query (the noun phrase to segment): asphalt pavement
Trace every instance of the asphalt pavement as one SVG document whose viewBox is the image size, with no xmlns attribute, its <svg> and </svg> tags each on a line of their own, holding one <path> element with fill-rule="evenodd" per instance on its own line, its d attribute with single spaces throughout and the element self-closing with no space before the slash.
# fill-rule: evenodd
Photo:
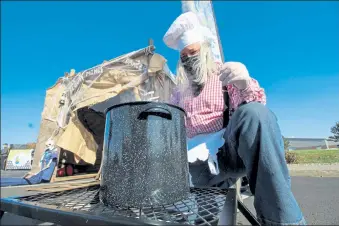
<svg viewBox="0 0 339 226">
<path fill-rule="evenodd" d="M 21 177 L 23 176 L 31 170 L 1 170 L 1 177 Z"/>
<path fill-rule="evenodd" d="M 339 194 L 338 190 L 339 186 L 339 177 L 298 177 L 292 177 L 292 190 L 305 216 L 308 225 L 339 225 Z M 11 215 L 12 214 L 5 213 L 0 223 L 2 225 L 47 225 L 49 224 L 30 219 Z M 13 188 L 9 189 L 1 188 L 1 197 L 10 196 L 21 191 L 19 189 Z M 249 197 L 244 200 L 245 205 L 254 213 L 255 213 L 253 205 L 253 197 Z M 249 225 L 249 222 L 239 212 L 238 217 L 238 225 Z M 22 172 L 18 175 L 25 174 L 25 172 Z"/>
<path fill-rule="evenodd" d="M 339 179 L 338 177 L 323 178 L 319 177 L 292 177 L 292 190 L 295 195 L 304 214 L 308 224 L 317 225 L 339 225 Z"/>
<path fill-rule="evenodd" d="M 292 177 L 292 191 L 295 196 L 304 215 L 308 225 L 339 225 L 339 191 L 338 193 L 339 185 L 339 177 L 298 177 Z M 253 200 L 254 200 L 253 196 L 243 201 L 245 204 L 254 214 L 255 212 L 253 205 Z M 249 222 L 240 214 L 238 224 L 243 225 L 249 225 Z"/>
</svg>

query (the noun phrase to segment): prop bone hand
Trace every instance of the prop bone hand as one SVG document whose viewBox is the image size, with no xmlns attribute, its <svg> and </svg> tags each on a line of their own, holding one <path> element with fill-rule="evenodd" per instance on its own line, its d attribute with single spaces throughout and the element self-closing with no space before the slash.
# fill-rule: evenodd
<svg viewBox="0 0 339 226">
<path fill-rule="evenodd" d="M 247 88 L 251 79 L 249 75 L 249 73 L 245 65 L 239 62 L 227 62 L 222 66 L 221 73 L 219 80 L 221 81 L 223 86 L 226 86 L 232 84 L 238 88 L 238 89 L 242 90 Z"/>
</svg>

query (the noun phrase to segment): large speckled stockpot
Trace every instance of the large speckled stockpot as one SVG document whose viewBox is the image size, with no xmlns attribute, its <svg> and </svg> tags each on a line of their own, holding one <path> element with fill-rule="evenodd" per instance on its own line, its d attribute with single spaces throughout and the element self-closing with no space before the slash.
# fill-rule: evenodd
<svg viewBox="0 0 339 226">
<path fill-rule="evenodd" d="M 106 110 L 106 117 L 104 151 L 100 195 L 100 199 L 104 204 L 113 205 L 135 207 L 154 205 L 163 205 L 173 203 L 188 197 L 189 193 L 189 179 L 187 153 L 186 132 L 184 119 L 185 113 L 181 108 L 171 105 L 163 103 L 151 102 L 132 102 L 114 106 Z"/>
</svg>

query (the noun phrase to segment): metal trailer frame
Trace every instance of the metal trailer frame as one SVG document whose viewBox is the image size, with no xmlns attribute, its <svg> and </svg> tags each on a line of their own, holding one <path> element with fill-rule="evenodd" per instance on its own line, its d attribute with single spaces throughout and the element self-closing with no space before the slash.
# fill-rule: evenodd
<svg viewBox="0 0 339 226">
<path fill-rule="evenodd" d="M 188 198 L 173 204 L 168 205 L 137 208 L 126 208 L 107 206 L 101 203 L 99 199 L 100 185 L 93 185 L 91 186 L 55 192 L 39 193 L 34 195 L 17 197 L 1 198 L 0 213 L 0 219 L 5 212 L 38 220 L 63 225 L 138 225 L 142 224 L 149 225 L 168 225 L 179 224 L 202 225 L 236 225 L 237 209 L 241 212 L 252 225 L 261 225 L 255 217 L 244 205 L 238 198 L 236 188 L 232 187 L 228 189 L 212 188 L 191 188 L 190 193 Z"/>
</svg>

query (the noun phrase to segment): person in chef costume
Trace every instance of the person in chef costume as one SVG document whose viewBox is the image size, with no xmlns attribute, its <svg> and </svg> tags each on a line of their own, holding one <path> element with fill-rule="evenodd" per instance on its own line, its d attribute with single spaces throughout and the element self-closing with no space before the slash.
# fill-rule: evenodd
<svg viewBox="0 0 339 226">
<path fill-rule="evenodd" d="M 291 190 L 290 178 L 284 154 L 284 147 L 282 137 L 276 116 L 266 107 L 266 96 L 264 91 L 256 80 L 251 77 L 245 65 L 240 62 L 233 62 L 219 63 L 214 61 L 211 49 L 212 36 L 208 29 L 200 24 L 197 16 L 192 12 L 188 12 L 179 16 L 173 23 L 165 34 L 163 39 L 166 45 L 180 53 L 180 57 L 177 68 L 178 85 L 172 96 L 171 103 L 183 108 L 187 112 L 186 123 L 186 128 L 188 140 L 188 159 L 190 163 L 190 171 L 191 183 L 195 186 L 209 186 L 216 185 L 216 179 L 221 173 L 236 170 L 245 170 L 249 182 L 249 186 L 254 198 L 254 204 L 258 219 L 263 225 L 302 225 L 306 223 L 301 210 Z M 230 98 L 229 121 L 227 128 L 223 128 L 223 113 L 225 109 L 223 89 L 226 88 Z"/>
</svg>

